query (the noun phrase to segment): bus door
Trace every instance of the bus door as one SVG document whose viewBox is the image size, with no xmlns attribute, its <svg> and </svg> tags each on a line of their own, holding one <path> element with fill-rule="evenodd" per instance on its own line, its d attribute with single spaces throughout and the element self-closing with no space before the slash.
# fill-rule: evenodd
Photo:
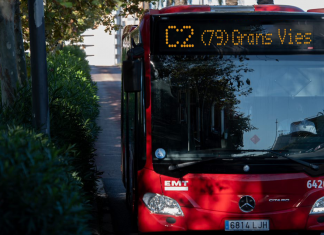
<svg viewBox="0 0 324 235">
<path fill-rule="evenodd" d="M 129 46 L 125 52 L 125 59 L 123 63 L 123 76 L 122 74 L 123 85 L 122 124 L 122 133 L 123 147 L 122 166 L 124 182 L 124 185 L 126 189 L 126 198 L 127 206 L 136 216 L 136 209 L 134 200 L 136 200 L 137 178 L 138 162 L 144 152 L 143 147 L 144 132 L 143 127 L 144 123 L 143 106 L 144 105 L 143 98 L 142 79 L 143 71 L 142 67 L 143 63 L 140 52 L 142 52 L 139 35 L 139 30 L 135 28 L 128 36 Z M 134 79 L 141 81 L 136 85 L 133 84 Z M 130 65 L 131 63 L 131 68 L 125 68 Z M 128 69 L 132 71 L 125 71 Z"/>
</svg>

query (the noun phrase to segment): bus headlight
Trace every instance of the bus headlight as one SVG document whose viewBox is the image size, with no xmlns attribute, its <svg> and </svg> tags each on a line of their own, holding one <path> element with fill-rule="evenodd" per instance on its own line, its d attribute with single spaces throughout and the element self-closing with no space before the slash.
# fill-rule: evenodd
<svg viewBox="0 0 324 235">
<path fill-rule="evenodd" d="M 324 197 L 322 197 L 316 201 L 313 206 L 310 212 L 310 214 L 315 214 L 324 213 Z"/>
<path fill-rule="evenodd" d="M 143 200 L 146 206 L 152 213 L 161 214 L 166 214 L 171 215 L 182 216 L 184 215 L 179 204 L 178 205 L 177 201 L 169 197 L 153 193 L 147 193 L 143 196 Z"/>
</svg>

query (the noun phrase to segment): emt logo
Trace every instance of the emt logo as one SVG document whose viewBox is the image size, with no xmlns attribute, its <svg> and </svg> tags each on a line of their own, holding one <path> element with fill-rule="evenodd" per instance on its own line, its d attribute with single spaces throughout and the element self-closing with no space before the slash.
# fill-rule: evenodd
<svg viewBox="0 0 324 235">
<path fill-rule="evenodd" d="M 190 181 L 164 181 L 165 191 L 188 191 L 188 182 Z"/>
</svg>

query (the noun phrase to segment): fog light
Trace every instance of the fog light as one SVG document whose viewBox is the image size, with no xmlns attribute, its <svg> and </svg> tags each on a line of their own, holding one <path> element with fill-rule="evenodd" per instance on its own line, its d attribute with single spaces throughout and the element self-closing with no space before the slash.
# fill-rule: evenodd
<svg viewBox="0 0 324 235">
<path fill-rule="evenodd" d="M 324 213 L 324 197 L 323 197 L 319 199 L 314 203 L 314 204 L 310 212 L 310 214 L 317 214 Z"/>
<path fill-rule="evenodd" d="M 173 199 L 172 198 L 157 194 L 151 193 L 147 193 L 143 196 L 143 200 L 148 209 L 153 213 L 160 214 L 166 214 L 171 215 L 182 216 L 184 215 L 179 204 Z"/>
</svg>

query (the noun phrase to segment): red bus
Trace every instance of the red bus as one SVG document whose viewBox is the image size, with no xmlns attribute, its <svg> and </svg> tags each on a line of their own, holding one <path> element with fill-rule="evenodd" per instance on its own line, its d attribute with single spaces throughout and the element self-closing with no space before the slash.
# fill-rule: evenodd
<svg viewBox="0 0 324 235">
<path fill-rule="evenodd" d="M 317 232 L 324 231 L 324 32 L 324 9 L 317 9 L 307 13 L 297 7 L 274 5 L 240 6 L 177 6 L 156 10 L 150 10 L 144 17 L 139 26 L 126 26 L 123 35 L 122 99 L 122 176 L 127 194 L 127 204 L 137 222 L 139 232 L 200 231 L 277 231 Z"/>
</svg>

